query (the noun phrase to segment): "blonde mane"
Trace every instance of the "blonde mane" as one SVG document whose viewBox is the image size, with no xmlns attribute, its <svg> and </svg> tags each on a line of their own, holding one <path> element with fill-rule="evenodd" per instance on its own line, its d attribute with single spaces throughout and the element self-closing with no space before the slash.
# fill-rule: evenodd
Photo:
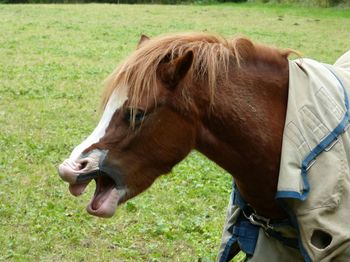
<svg viewBox="0 0 350 262">
<path fill-rule="evenodd" d="M 211 100 L 213 100 L 214 93 L 216 86 L 217 74 L 227 75 L 228 73 L 230 58 L 235 57 L 238 67 L 242 58 L 254 54 L 256 55 L 262 52 L 256 52 L 257 48 L 265 51 L 265 56 L 274 55 L 278 54 L 279 57 L 288 55 L 292 51 L 281 51 L 269 47 L 253 44 L 248 38 L 241 38 L 225 39 L 219 36 L 201 33 L 186 33 L 182 34 L 176 34 L 157 37 L 149 40 L 133 53 L 122 63 L 117 68 L 107 79 L 106 83 L 106 87 L 102 96 L 102 107 L 105 107 L 113 91 L 117 88 L 124 87 L 128 87 L 128 98 L 131 107 L 136 108 L 144 95 L 151 95 L 155 96 L 157 92 L 157 69 L 159 64 L 166 58 L 172 59 L 184 55 L 188 50 L 192 50 L 194 54 L 194 59 L 191 69 L 188 73 L 188 79 L 193 79 L 205 77 L 209 87 Z"/>
</svg>

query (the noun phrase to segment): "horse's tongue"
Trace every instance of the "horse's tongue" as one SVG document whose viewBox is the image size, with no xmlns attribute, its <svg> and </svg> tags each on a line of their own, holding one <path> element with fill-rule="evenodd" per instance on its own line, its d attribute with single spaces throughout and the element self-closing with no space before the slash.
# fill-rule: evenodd
<svg viewBox="0 0 350 262">
<path fill-rule="evenodd" d="M 69 186 L 69 190 L 72 195 L 77 196 L 81 195 L 84 191 L 86 188 L 88 184 L 89 183 L 82 183 L 80 184 L 70 184 Z"/>
</svg>

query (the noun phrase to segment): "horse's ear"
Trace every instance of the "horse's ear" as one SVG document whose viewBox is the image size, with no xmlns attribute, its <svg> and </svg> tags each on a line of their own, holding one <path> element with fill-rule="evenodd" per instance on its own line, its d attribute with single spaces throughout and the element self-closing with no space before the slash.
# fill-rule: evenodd
<svg viewBox="0 0 350 262">
<path fill-rule="evenodd" d="M 166 86 L 171 89 L 174 89 L 179 83 L 186 75 L 190 69 L 193 61 L 193 52 L 194 51 L 190 50 L 183 55 L 174 59 L 169 61 L 169 57 L 165 57 L 164 61 L 159 65 L 158 71 L 158 75 L 159 77 Z"/>
<path fill-rule="evenodd" d="M 140 36 L 140 39 L 137 45 L 137 49 L 144 43 L 150 40 L 151 39 L 147 36 L 143 34 Z"/>
</svg>

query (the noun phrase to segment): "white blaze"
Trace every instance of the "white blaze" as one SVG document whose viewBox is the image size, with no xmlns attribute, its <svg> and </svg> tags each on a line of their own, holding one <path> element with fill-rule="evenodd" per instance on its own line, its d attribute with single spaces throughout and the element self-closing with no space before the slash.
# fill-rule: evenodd
<svg viewBox="0 0 350 262">
<path fill-rule="evenodd" d="M 98 142 L 105 134 L 105 132 L 110 122 L 112 117 L 117 109 L 121 107 L 127 99 L 127 87 L 122 87 L 124 88 L 119 88 L 115 89 L 109 99 L 102 116 L 97 126 L 91 134 L 82 143 L 75 147 L 68 159 L 74 162 L 79 159 L 80 156 L 85 149 L 89 147 L 93 144 Z"/>
</svg>

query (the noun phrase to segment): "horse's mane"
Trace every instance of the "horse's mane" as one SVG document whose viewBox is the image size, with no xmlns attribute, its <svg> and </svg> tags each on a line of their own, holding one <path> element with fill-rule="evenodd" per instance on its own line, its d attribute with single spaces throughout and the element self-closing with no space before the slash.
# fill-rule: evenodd
<svg viewBox="0 0 350 262">
<path fill-rule="evenodd" d="M 131 107 L 137 107 L 143 95 L 151 95 L 155 96 L 157 92 L 157 69 L 159 64 L 166 59 L 171 59 L 184 55 L 188 50 L 192 50 L 194 54 L 193 62 L 188 79 L 194 79 L 200 77 L 205 77 L 210 89 L 211 98 L 212 100 L 215 91 L 218 73 L 223 75 L 228 73 L 228 70 L 230 58 L 234 57 L 238 67 L 244 58 L 258 56 L 276 63 L 282 58 L 285 58 L 294 51 L 288 50 L 284 51 L 258 44 L 254 44 L 249 38 L 239 37 L 231 39 L 226 39 L 222 37 L 210 34 L 198 33 L 185 33 L 183 34 L 175 34 L 157 37 L 149 40 L 143 44 L 123 62 L 116 69 L 107 79 L 106 83 L 106 87 L 102 96 L 102 107 L 105 107 L 111 94 L 116 88 L 125 87 L 129 87 L 128 97 Z"/>
</svg>

